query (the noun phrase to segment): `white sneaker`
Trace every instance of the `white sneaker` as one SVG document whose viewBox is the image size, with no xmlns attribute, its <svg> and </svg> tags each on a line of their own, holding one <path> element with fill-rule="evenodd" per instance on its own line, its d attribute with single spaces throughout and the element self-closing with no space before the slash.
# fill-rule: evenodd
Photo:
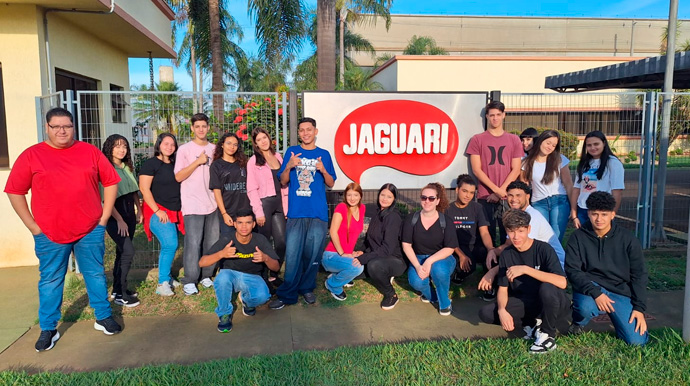
<svg viewBox="0 0 690 386">
<path fill-rule="evenodd" d="M 183 285 L 183 291 L 187 296 L 194 295 L 198 293 L 198 289 L 197 289 L 195 284 L 191 283 L 190 283 Z"/>
<path fill-rule="evenodd" d="M 209 288 L 213 286 L 213 281 L 209 278 L 204 278 L 204 279 L 200 281 L 200 284 L 204 286 L 205 288 Z"/>
<path fill-rule="evenodd" d="M 523 329 L 524 333 L 525 331 L 525 335 L 522 339 L 528 340 L 537 339 L 536 332 L 540 330 L 539 329 L 542 323 L 542 319 L 536 318 L 536 322 L 534 327 L 528 326 L 524 326 Z"/>
<path fill-rule="evenodd" d="M 546 353 L 555 349 L 557 345 L 554 338 L 543 332 L 538 328 L 535 334 L 536 339 L 533 345 L 530 347 L 529 352 L 533 354 L 537 354 Z"/>
<path fill-rule="evenodd" d="M 178 280 L 172 279 L 171 283 L 173 288 L 177 288 L 182 286 L 182 285 Z"/>
<path fill-rule="evenodd" d="M 166 296 L 166 297 L 175 295 L 168 281 L 162 283 L 158 284 L 157 288 L 155 292 L 159 295 L 162 296 Z"/>
</svg>

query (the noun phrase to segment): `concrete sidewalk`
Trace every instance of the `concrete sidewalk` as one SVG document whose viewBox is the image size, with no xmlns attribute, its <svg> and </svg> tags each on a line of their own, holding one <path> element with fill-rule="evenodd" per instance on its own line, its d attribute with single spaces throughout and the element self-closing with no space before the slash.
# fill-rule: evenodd
<svg viewBox="0 0 690 386">
<path fill-rule="evenodd" d="M 93 321 L 60 324 L 59 330 L 62 337 L 51 351 L 35 353 L 34 344 L 40 333 L 38 326 L 16 330 L 16 342 L 0 354 L 0 371 L 9 369 L 33 373 L 43 371 L 96 371 L 156 364 L 175 363 L 184 364 L 232 357 L 286 353 L 301 350 L 321 349 L 392 342 L 449 338 L 506 337 L 507 333 L 498 326 L 479 323 L 477 311 L 485 303 L 476 298 L 455 301 L 453 315 L 442 318 L 431 305 L 415 301 L 401 302 L 392 311 L 382 311 L 377 304 L 366 303 L 338 308 L 296 305 L 277 311 L 270 310 L 265 306 L 259 308 L 255 317 L 247 317 L 235 312 L 233 332 L 221 334 L 216 331 L 217 317 L 213 314 L 202 314 L 165 317 L 149 317 L 127 318 L 123 321 L 124 331 L 119 335 L 107 336 L 93 329 Z M 680 328 L 682 321 L 683 290 L 665 293 L 650 293 L 648 313 L 654 318 L 647 322 L 650 328 L 666 326 Z M 591 323 L 587 328 L 595 330 L 612 330 L 610 323 Z M 26 285 L 35 288 L 35 283 L 25 278 L 13 288 L 15 294 Z M 33 306 L 32 324 L 35 319 L 37 300 L 33 299 L 35 303 L 22 305 L 22 315 Z M 3 319 L 8 319 L 8 309 L 3 295 Z M 7 294 L 6 283 L 0 280 L 0 294 Z"/>
</svg>

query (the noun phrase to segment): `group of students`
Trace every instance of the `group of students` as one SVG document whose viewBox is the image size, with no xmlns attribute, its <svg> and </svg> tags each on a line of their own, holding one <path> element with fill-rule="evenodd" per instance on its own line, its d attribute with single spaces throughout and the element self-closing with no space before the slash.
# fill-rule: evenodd
<svg viewBox="0 0 690 386">
<path fill-rule="evenodd" d="M 457 201 L 450 203 L 444 185 L 430 182 L 420 192 L 420 209 L 403 218 L 397 206 L 397 186 L 387 182 L 377 191 L 377 211 L 370 219 L 362 248 L 357 248 L 365 217 L 361 186 L 350 182 L 332 216 L 330 228 L 326 192 L 337 179 L 329 151 L 315 146 L 318 132 L 315 119 L 301 118 L 297 130 L 301 143 L 286 150 L 284 159 L 275 151 L 269 133 L 259 127 L 252 132 L 253 156 L 247 160 L 240 137 L 231 133 L 224 134 L 215 146 L 208 141 L 209 119 L 204 113 L 192 116 L 193 140 L 179 147 L 173 134 L 161 133 L 154 144 L 154 156 L 141 166 L 138 183 L 133 173 L 131 150 L 125 137 L 114 135 L 104 141 L 101 157 L 110 161 L 118 176 L 98 177 L 104 187 L 102 223 L 117 245 L 112 296 L 114 303 L 132 308 L 140 303 L 135 292 L 128 290 L 127 277 L 134 253 L 132 241 L 136 224 L 141 221 L 150 240 L 152 233 L 160 241 L 158 296 L 173 296 L 178 286 L 186 296 L 198 293 L 198 285 L 215 288 L 220 333 L 232 330 L 233 296 L 238 293 L 244 315 L 254 316 L 257 306 L 267 303 L 274 311 L 298 302 L 300 295 L 308 305 L 315 303 L 316 276 L 321 264 L 330 274 L 323 285 L 337 301 L 347 299 L 345 291 L 357 278 L 368 277 L 382 295 L 381 309 L 392 310 L 399 301 L 392 280 L 406 272 L 409 283 L 424 303 L 432 303 L 443 316 L 453 313 L 449 293 L 451 281 L 459 284 L 481 264 L 486 270 L 478 285 L 489 305 L 480 310 L 480 319 L 512 331 L 518 318 L 529 338 L 535 340 L 529 351 L 539 354 L 555 348 L 556 325 L 566 316 L 572 304 L 565 294 L 566 274 L 573 287 L 573 321 L 568 332 L 579 333 L 592 317 L 608 312 L 620 337 L 630 344 L 644 344 L 648 340 L 644 317 L 647 274 L 640 246 L 631 233 L 613 223 L 623 187 L 622 166 L 599 131 L 587 134 L 574 186 L 571 180 L 567 159 L 560 154 L 560 135 L 549 129 L 531 141 L 503 131 L 504 105 L 493 101 L 486 108 L 488 130 L 471 138 L 466 150 L 474 177 L 463 173 L 456 180 Z M 178 230 L 184 235 L 184 276 L 179 284 L 170 274 L 178 242 Z M 38 351 L 50 349 L 59 337 L 51 320 L 35 347 Z M 104 308 L 95 327 L 109 334 L 121 331 Z M 569 216 L 576 228 L 564 252 L 561 243 Z M 46 125 L 48 134 L 72 131 L 71 117 L 61 126 Z M 7 193 L 25 194 L 23 188 L 8 188 Z M 33 234 L 33 225 L 14 206 Z M 283 279 L 278 277 L 284 262 Z M 112 213 L 107 209 L 114 200 Z M 79 142 L 72 140 L 64 148 Z"/>
</svg>

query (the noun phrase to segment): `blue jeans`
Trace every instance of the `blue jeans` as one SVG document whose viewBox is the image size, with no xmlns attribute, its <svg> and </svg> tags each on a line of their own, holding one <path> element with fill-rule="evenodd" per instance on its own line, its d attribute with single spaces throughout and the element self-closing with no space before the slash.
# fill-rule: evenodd
<svg viewBox="0 0 690 386">
<path fill-rule="evenodd" d="M 184 215 L 185 232 L 183 256 L 184 276 L 182 279 L 182 284 L 195 284 L 204 279 L 212 276 L 215 269 L 215 265 L 199 268 L 199 261 L 202 255 L 206 254 L 215 243 L 219 240 L 220 232 L 219 218 L 216 210 L 208 215 Z"/>
<path fill-rule="evenodd" d="M 567 195 L 554 195 L 532 203 L 532 207 L 539 211 L 550 224 L 558 240 L 562 242 L 569 220 L 570 206 Z"/>
<path fill-rule="evenodd" d="M 578 205 L 577 212 L 577 217 L 582 227 L 585 223 L 589 221 L 588 213 L 588 209 L 586 209 L 580 208 Z"/>
<path fill-rule="evenodd" d="M 353 264 L 353 258 L 345 257 L 340 256 L 337 252 L 327 251 L 323 251 L 322 264 L 325 270 L 326 270 L 335 274 L 325 281 L 325 285 L 333 294 L 341 294 L 343 291 L 343 286 L 351 281 L 362 273 L 365 268 L 361 265 L 356 268 Z"/>
<path fill-rule="evenodd" d="M 454 270 L 456 263 L 455 259 L 452 255 L 434 263 L 431 268 L 430 276 L 422 280 L 419 276 L 414 266 L 410 265 L 408 272 L 408 279 L 410 284 L 415 290 L 420 292 L 428 299 L 433 302 L 439 301 L 439 309 L 444 309 L 451 306 L 451 302 L 449 297 L 450 281 L 450 277 Z M 416 255 L 420 264 L 423 264 L 430 255 Z M 431 292 L 430 280 L 434 282 L 435 292 Z"/>
<path fill-rule="evenodd" d="M 171 270 L 176 251 L 178 247 L 178 237 L 177 224 L 169 222 L 164 224 L 160 222 L 158 216 L 154 214 L 150 219 L 149 226 L 151 231 L 159 241 L 161 249 L 159 255 L 158 265 L 159 267 L 159 284 L 171 281 Z"/>
<path fill-rule="evenodd" d="M 317 218 L 288 218 L 286 232 L 286 242 L 285 265 L 284 282 L 276 291 L 277 297 L 286 304 L 295 304 L 298 299 L 298 295 L 313 292 L 316 285 L 316 277 L 324 247 L 327 230 L 327 223 Z"/>
<path fill-rule="evenodd" d="M 628 323 L 633 310 L 630 298 L 622 295 L 611 292 L 600 286 L 602 293 L 605 294 L 613 301 L 614 312 L 608 314 L 614 326 L 617 336 L 628 344 L 633 345 L 643 345 L 647 343 L 648 339 L 648 333 L 641 335 L 635 331 L 636 326 L 635 321 Z M 594 299 L 590 296 L 573 291 L 573 323 L 583 326 L 587 325 L 592 318 L 599 315 L 603 315 L 605 312 L 598 309 Z"/>
<path fill-rule="evenodd" d="M 111 311 L 103 262 L 105 247 L 105 226 L 98 225 L 91 232 L 75 242 L 64 244 L 55 243 L 47 238 L 43 233 L 34 236 L 35 246 L 35 253 L 39 260 L 40 279 L 38 284 L 39 300 L 39 324 L 42 330 L 55 330 L 61 317 L 60 309 L 62 304 L 65 278 L 70 254 L 74 252 L 77 263 L 84 279 L 89 300 L 89 304 L 94 310 L 97 321 L 111 316 Z"/>
<path fill-rule="evenodd" d="M 265 281 L 260 275 L 246 273 L 229 269 L 220 269 L 213 283 L 218 305 L 215 310 L 216 314 L 220 317 L 224 315 L 231 315 L 233 312 L 232 297 L 234 292 L 241 292 L 242 301 L 247 308 L 253 308 L 267 302 L 270 298 L 270 293 Z"/>
</svg>

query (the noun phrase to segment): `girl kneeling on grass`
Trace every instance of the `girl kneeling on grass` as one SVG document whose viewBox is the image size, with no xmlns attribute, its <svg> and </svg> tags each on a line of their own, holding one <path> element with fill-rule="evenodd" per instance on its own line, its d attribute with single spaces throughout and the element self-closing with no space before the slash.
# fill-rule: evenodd
<svg viewBox="0 0 690 386">
<path fill-rule="evenodd" d="M 362 190 L 359 184 L 351 183 L 345 188 L 343 202 L 337 205 L 334 212 L 329 232 L 331 239 L 324 252 L 322 260 L 323 267 L 332 274 L 326 279 L 325 286 L 336 300 L 343 301 L 347 298 L 343 287 L 363 272 L 363 266 L 357 258 L 362 252 L 355 252 L 354 249 L 359 236 L 363 229 L 365 206 L 361 203 L 362 195 Z"/>
<path fill-rule="evenodd" d="M 402 236 L 402 248 L 411 265 L 408 271 L 408 279 L 411 286 L 417 291 L 421 292 L 421 301 L 427 303 L 437 303 L 440 315 L 445 316 L 450 315 L 452 311 L 451 302 L 449 297 L 450 277 L 454 270 L 456 262 L 453 256 L 454 249 L 459 247 L 452 219 L 443 213 L 450 206 L 444 187 L 439 183 L 430 183 L 421 190 L 421 203 L 422 211 L 414 213 L 407 218 L 403 225 Z M 431 291 L 431 280 L 434 284 L 435 291 Z"/>
<path fill-rule="evenodd" d="M 120 178 L 118 185 L 117 196 L 112 212 L 106 227 L 107 232 L 116 244 L 116 256 L 113 268 L 113 290 L 111 296 L 116 304 L 127 307 L 134 307 L 140 304 L 136 293 L 128 290 L 127 276 L 135 253 L 133 242 L 136 224 L 142 222 L 142 209 L 138 193 L 139 189 L 133 173 L 133 168 L 131 158 L 131 151 L 128 141 L 123 135 L 113 134 L 104 141 L 102 150 L 107 159 L 112 163 Z"/>
</svg>

